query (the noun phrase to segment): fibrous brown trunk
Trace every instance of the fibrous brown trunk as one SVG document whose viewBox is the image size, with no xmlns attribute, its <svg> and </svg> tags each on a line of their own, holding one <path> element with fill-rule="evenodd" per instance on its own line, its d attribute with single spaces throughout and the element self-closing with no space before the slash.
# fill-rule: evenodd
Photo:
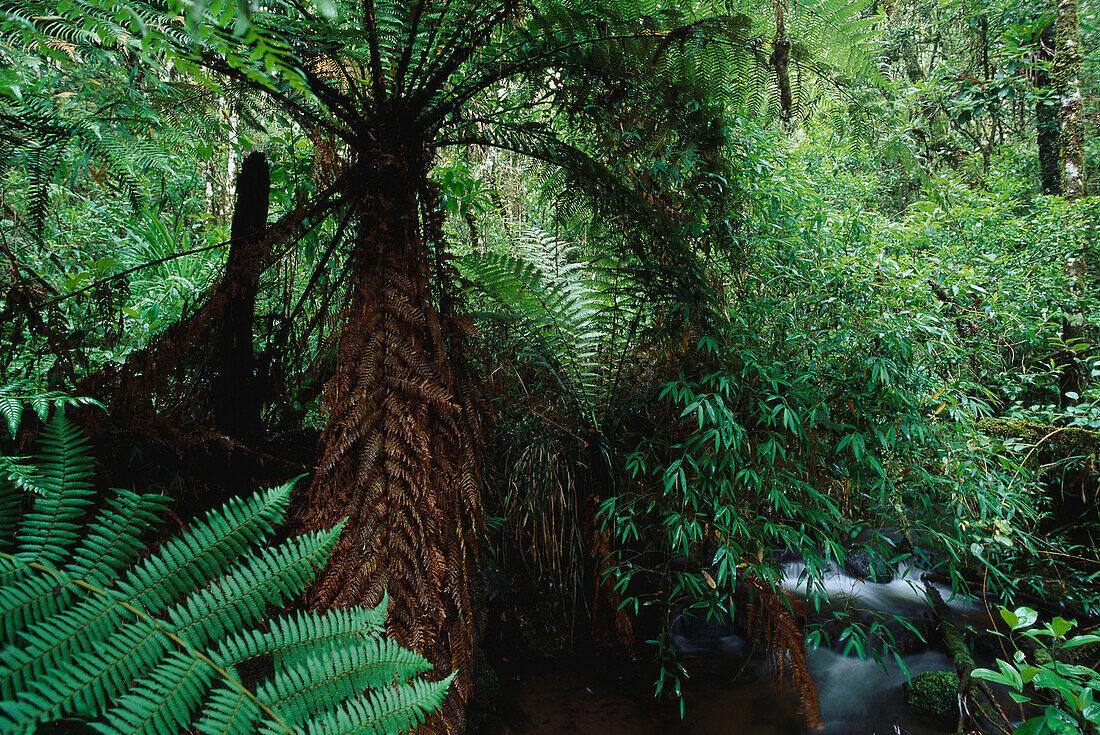
<svg viewBox="0 0 1100 735">
<path fill-rule="evenodd" d="M 315 530 L 348 518 L 338 546 L 307 600 L 316 607 L 376 604 L 389 594 L 388 631 L 396 640 L 427 656 L 439 677 L 459 672 L 441 715 L 428 721 L 421 731 L 460 732 L 478 630 L 474 589 L 477 534 L 480 525 L 479 484 L 480 431 L 474 406 L 462 390 L 462 376 L 456 368 L 461 339 L 454 319 L 441 308 L 429 274 L 439 274 L 423 234 L 438 230 L 432 202 L 424 203 L 426 160 L 419 145 L 380 133 L 376 137 L 390 142 L 362 160 L 356 177 L 363 187 L 357 206 L 357 232 L 351 266 L 355 275 L 339 343 L 336 372 L 325 388 L 324 404 L 329 410 L 318 469 L 303 501 L 304 526 Z M 430 215 L 422 224 L 421 207 Z"/>
<path fill-rule="evenodd" d="M 260 403 L 254 382 L 253 321 L 259 278 L 267 249 L 265 239 L 271 184 L 269 167 L 263 154 L 255 151 L 247 157 L 238 176 L 236 198 L 231 230 L 231 243 L 223 282 L 227 292 L 217 336 L 215 357 L 217 365 L 212 387 L 212 400 L 216 427 L 228 435 L 236 437 L 253 436 L 260 428 Z"/>
</svg>

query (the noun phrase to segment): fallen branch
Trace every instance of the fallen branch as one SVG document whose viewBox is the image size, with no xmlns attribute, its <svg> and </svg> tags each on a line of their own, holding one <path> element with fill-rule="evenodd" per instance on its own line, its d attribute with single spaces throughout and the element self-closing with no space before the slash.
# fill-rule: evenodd
<svg viewBox="0 0 1100 735">
<path fill-rule="evenodd" d="M 1011 735 L 1013 730 L 1010 720 L 999 705 L 985 682 L 971 677 L 976 666 L 963 634 L 955 622 L 938 589 L 925 579 L 925 587 L 928 601 L 937 620 L 945 643 L 955 665 L 959 678 L 959 686 L 957 694 L 959 716 L 957 732 L 961 734 L 968 718 L 982 730 L 978 715 L 984 716 L 988 723 L 1005 735 Z M 1000 719 L 999 723 L 990 714 L 995 713 Z M 975 711 L 971 711 L 969 703 L 975 704 Z"/>
</svg>

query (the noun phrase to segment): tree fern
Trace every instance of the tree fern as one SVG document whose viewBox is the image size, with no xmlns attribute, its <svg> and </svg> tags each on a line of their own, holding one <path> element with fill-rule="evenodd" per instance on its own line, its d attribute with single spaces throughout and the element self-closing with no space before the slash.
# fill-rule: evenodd
<svg viewBox="0 0 1100 735">
<path fill-rule="evenodd" d="M 43 450 L 35 464 L 35 492 L 25 493 L 8 477 L 3 484 L 0 527 L 17 529 L 3 539 L 0 575 L 0 733 L 31 732 L 40 723 L 63 717 L 80 717 L 104 733 L 170 733 L 197 730 L 204 733 L 392 732 L 409 729 L 441 703 L 452 680 L 429 681 L 417 678 L 432 667 L 424 658 L 380 637 L 386 601 L 376 608 L 350 608 L 322 614 L 298 612 L 266 620 L 268 606 L 291 603 L 323 566 L 340 533 L 340 526 L 269 545 L 268 540 L 283 518 L 293 483 L 230 501 L 148 555 L 142 541 L 166 503 L 164 496 L 117 490 L 96 510 L 91 457 L 79 431 L 57 410 L 42 433 Z M 239 666 L 268 667 L 269 675 L 255 690 L 243 684 Z M 30 502 L 30 510 L 18 520 L 21 503 Z"/>
<path fill-rule="evenodd" d="M 532 228 L 519 232 L 515 243 L 516 255 L 496 253 L 469 253 L 457 259 L 458 268 L 475 291 L 488 298 L 514 319 L 526 348 L 555 378 L 591 430 L 599 429 L 614 368 L 609 358 L 623 346 L 615 343 L 616 336 L 622 339 L 622 323 L 639 303 L 614 292 L 608 274 L 590 263 L 577 262 L 571 256 L 576 246 L 562 241 L 539 229 Z"/>
<path fill-rule="evenodd" d="M 707 254 L 729 252 L 740 244 L 735 145 L 740 100 L 760 98 L 757 81 L 768 51 L 745 14 L 731 12 L 729 3 L 675 3 L 668 0 L 420 0 L 240 3 L 235 0 L 111 0 L 106 16 L 87 0 L 74 0 L 62 21 L 77 29 L 116 27 L 118 43 L 131 44 L 141 24 L 177 67 L 199 66 L 235 83 L 253 86 L 319 136 L 340 142 L 348 174 L 346 223 L 337 227 L 332 249 L 347 254 L 340 285 L 329 290 L 347 298 L 323 299 L 312 325 L 334 324 L 337 359 L 322 400 L 328 416 L 317 473 L 305 498 L 307 527 L 324 529 L 349 513 L 354 518 L 310 602 L 323 606 L 376 600 L 388 585 L 396 600 L 393 632 L 446 668 L 470 665 L 476 645 L 476 534 L 480 526 L 480 431 L 462 352 L 460 308 L 453 300 L 439 198 L 426 176 L 430 160 L 443 147 L 471 145 L 515 152 L 561 171 L 561 197 L 573 196 L 593 224 L 589 236 L 613 244 L 617 258 L 638 262 L 632 282 L 696 315 L 715 311 L 705 277 Z M 575 355 L 558 349 L 559 376 L 577 386 L 608 386 L 617 381 L 585 368 L 595 344 L 563 329 L 557 341 L 579 347 Z M 547 292 L 544 310 L 552 305 L 581 319 L 598 290 L 576 282 L 576 292 Z M 461 674 L 444 715 L 449 732 L 458 732 L 471 680 Z M 16 6 L 30 23 L 55 13 L 45 0 L 0 0 Z M 591 393 L 577 390 L 589 424 L 599 421 Z M 113 613 L 89 610 L 87 626 L 100 626 Z M 349 705 L 340 717 L 354 718 L 361 708 Z M 364 565 L 363 549 L 376 551 Z"/>
</svg>

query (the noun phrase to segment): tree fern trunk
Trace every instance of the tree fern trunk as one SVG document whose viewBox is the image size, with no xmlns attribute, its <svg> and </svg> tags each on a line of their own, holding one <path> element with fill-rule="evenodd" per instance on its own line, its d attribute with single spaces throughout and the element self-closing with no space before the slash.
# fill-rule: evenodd
<svg viewBox="0 0 1100 735">
<path fill-rule="evenodd" d="M 329 564 L 311 593 L 310 604 L 321 607 L 376 603 L 389 593 L 389 633 L 397 640 L 425 655 L 436 666 L 435 677 L 459 672 L 441 715 L 429 721 L 421 730 L 456 733 L 462 729 L 476 639 L 474 580 L 479 509 L 479 429 L 473 408 L 461 394 L 452 359 L 456 347 L 452 320 L 438 310 L 429 275 L 430 260 L 419 217 L 426 165 L 419 146 L 398 143 L 365 161 L 360 181 L 365 188 L 357 205 L 357 233 L 352 260 L 354 279 L 341 334 L 335 375 L 326 386 L 324 404 L 329 411 L 318 469 L 306 496 L 305 521 L 309 528 L 326 528 L 345 516 L 350 519 Z"/>
</svg>

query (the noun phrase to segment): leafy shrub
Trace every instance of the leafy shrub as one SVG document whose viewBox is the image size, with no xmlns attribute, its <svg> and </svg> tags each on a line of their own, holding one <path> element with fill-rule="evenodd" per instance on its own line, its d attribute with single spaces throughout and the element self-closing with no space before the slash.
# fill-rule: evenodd
<svg viewBox="0 0 1100 735">
<path fill-rule="evenodd" d="M 1031 655 L 1019 649 L 1014 652 L 1012 663 L 997 659 L 998 670 L 976 669 L 972 676 L 1004 685 L 1012 689 L 1012 697 L 1018 702 L 1043 706 L 1043 713 L 1025 721 L 1016 730 L 1016 735 L 1073 735 L 1097 732 L 1100 726 L 1100 674 L 1095 668 L 1066 660 L 1067 654 L 1100 644 L 1100 636 L 1093 634 L 1068 635 L 1077 622 L 1056 617 L 1049 623 L 1039 624 L 1037 611 L 1025 607 L 1014 610 L 1001 609 L 1001 615 Z"/>
</svg>

